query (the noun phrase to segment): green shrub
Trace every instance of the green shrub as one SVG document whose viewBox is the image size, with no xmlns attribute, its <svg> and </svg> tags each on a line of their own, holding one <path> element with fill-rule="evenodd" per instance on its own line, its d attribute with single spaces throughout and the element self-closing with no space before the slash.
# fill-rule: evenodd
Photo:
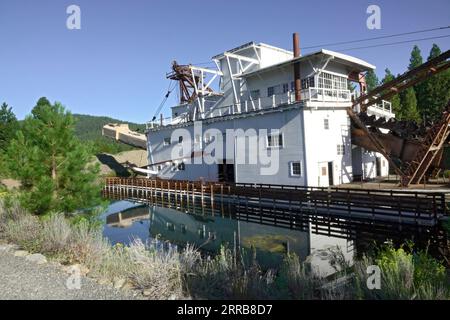
<svg viewBox="0 0 450 320">
<path fill-rule="evenodd" d="M 445 268 L 440 262 L 429 256 L 427 252 L 423 251 L 414 252 L 411 246 L 407 249 L 401 247 L 397 249 L 392 246 L 392 244 L 388 244 L 379 249 L 374 257 L 364 257 L 355 264 L 355 297 L 366 299 L 448 299 L 449 295 L 448 288 L 446 288 L 446 281 Z M 367 277 L 366 270 L 369 265 L 376 265 L 380 268 L 381 274 L 381 289 L 368 290 L 366 282 Z"/>
</svg>

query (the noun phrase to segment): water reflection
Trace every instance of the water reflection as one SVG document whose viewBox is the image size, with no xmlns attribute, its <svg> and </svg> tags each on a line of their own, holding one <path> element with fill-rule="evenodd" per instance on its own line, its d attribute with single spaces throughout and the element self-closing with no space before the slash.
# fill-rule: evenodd
<svg viewBox="0 0 450 320">
<path fill-rule="evenodd" d="M 128 243 L 138 237 L 144 242 L 150 239 L 157 238 L 182 247 L 188 243 L 193 244 L 205 252 L 213 254 L 219 250 L 221 245 L 236 246 L 241 248 L 251 256 L 252 248 L 254 248 L 258 262 L 264 267 L 269 268 L 279 267 L 286 252 L 294 252 L 303 260 L 308 259 L 312 268 L 315 272 L 325 276 L 333 273 L 334 270 L 330 263 L 331 250 L 340 249 L 349 263 L 353 261 L 355 252 L 352 240 L 313 233 L 312 228 L 308 227 L 304 230 L 294 230 L 238 220 L 221 216 L 193 215 L 173 209 L 135 204 L 125 201 L 120 201 L 113 204 L 103 216 L 106 222 L 104 228 L 104 234 L 113 243 Z"/>
</svg>

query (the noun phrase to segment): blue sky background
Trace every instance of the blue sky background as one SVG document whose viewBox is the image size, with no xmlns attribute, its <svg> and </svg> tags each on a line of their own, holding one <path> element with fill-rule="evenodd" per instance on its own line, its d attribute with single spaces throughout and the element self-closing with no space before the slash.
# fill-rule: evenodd
<svg viewBox="0 0 450 320">
<path fill-rule="evenodd" d="M 333 1 L 245 1 L 185 0 L 181 1 L 107 0 L 0 0 L 0 102 L 7 101 L 20 119 L 27 115 L 39 97 L 45 96 L 52 101 L 61 101 L 71 112 L 108 116 L 141 123 L 150 119 L 165 94 L 169 83 L 164 74 L 170 70 L 171 61 L 175 59 L 181 63 L 196 63 L 210 61 L 211 56 L 249 41 L 263 42 L 291 50 L 292 32 L 300 32 L 301 46 L 305 46 L 379 36 L 450 25 L 450 0 L 410 1 L 406 0 L 386 1 L 373 0 Z M 368 61 L 377 66 L 377 74 L 382 77 L 387 66 L 395 73 L 402 73 L 406 68 L 413 43 L 345 52 Z M 82 30 L 67 30 L 66 25 L 66 8 L 71 4 L 80 5 L 82 14 Z M 382 12 L 382 30 L 369 30 L 366 26 L 366 10 L 369 4 L 380 5 Z M 344 48 L 449 34 L 448 30 L 328 48 L 337 51 Z M 450 48 L 450 38 L 417 42 L 426 60 L 433 41 L 444 51 Z M 166 113 L 175 101 L 175 93 L 165 106 Z"/>
</svg>

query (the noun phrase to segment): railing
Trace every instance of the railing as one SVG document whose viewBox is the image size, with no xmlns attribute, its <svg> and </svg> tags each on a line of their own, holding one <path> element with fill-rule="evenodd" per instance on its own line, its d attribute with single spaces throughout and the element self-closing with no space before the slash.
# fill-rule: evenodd
<svg viewBox="0 0 450 320">
<path fill-rule="evenodd" d="M 435 224 L 440 217 L 448 214 L 446 207 L 445 194 L 433 192 L 422 192 L 398 190 L 368 190 L 328 187 L 313 187 L 242 183 L 227 183 L 150 179 L 106 178 L 104 192 L 121 194 L 125 197 L 146 201 L 157 195 L 171 201 L 171 195 L 178 195 L 180 200 L 199 197 L 202 203 L 207 197 L 211 201 L 225 200 L 237 204 L 246 204 L 253 202 L 262 207 L 266 206 L 293 213 L 308 214 L 309 211 L 330 216 L 377 221 L 388 221 L 409 224 Z"/>
<path fill-rule="evenodd" d="M 375 104 L 369 107 L 369 109 L 371 108 L 376 109 L 373 111 L 380 111 L 384 113 L 388 113 L 392 114 L 392 106 L 391 102 L 390 102 L 383 100 L 381 101 L 383 102 L 376 104 Z"/>
<path fill-rule="evenodd" d="M 211 109 L 207 112 L 207 118 L 219 117 L 223 116 L 239 114 L 254 111 L 276 108 L 282 105 L 287 105 L 295 103 L 295 94 L 292 90 L 281 94 L 277 94 L 267 97 L 263 97 L 246 99 L 242 99 L 240 103 L 218 107 Z M 311 88 L 301 90 L 301 101 L 324 102 L 351 102 L 352 96 L 350 90 L 327 89 L 311 87 Z M 184 114 L 175 118 L 164 118 L 148 123 L 147 128 L 156 128 L 160 126 L 171 125 L 186 122 L 190 120 L 187 114 Z M 248 94 L 244 93 L 244 97 Z"/>
<path fill-rule="evenodd" d="M 251 99 L 243 100 L 242 99 L 240 103 L 216 108 L 210 113 L 211 117 L 237 114 L 266 109 L 276 108 L 282 105 L 291 104 L 295 102 L 295 97 L 293 92 L 290 91 L 282 94 L 273 95 L 269 97 L 262 97 Z"/>
<path fill-rule="evenodd" d="M 155 121 L 151 121 L 147 122 L 146 127 L 148 129 L 152 129 L 165 126 L 168 125 L 172 125 L 187 122 L 190 116 L 186 113 L 176 117 L 161 117 Z"/>
</svg>

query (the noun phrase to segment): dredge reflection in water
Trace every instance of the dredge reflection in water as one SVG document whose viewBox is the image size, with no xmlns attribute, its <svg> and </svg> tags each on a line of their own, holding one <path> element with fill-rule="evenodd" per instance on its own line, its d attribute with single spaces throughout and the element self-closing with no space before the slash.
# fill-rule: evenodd
<svg viewBox="0 0 450 320">
<path fill-rule="evenodd" d="M 315 273 L 324 276 L 334 273 L 333 262 L 333 252 L 340 250 L 350 266 L 357 255 L 363 254 L 374 242 L 381 243 L 389 239 L 398 245 L 411 238 L 420 246 L 429 248 L 430 252 L 441 257 L 448 253 L 445 233 L 437 227 L 416 227 L 391 224 L 386 225 L 354 221 L 347 221 L 343 219 L 308 215 L 305 219 L 293 226 L 278 226 L 274 224 L 259 223 L 249 215 L 244 214 L 239 208 L 231 208 L 230 214 L 215 210 L 207 210 L 203 207 L 182 208 L 178 207 L 171 208 L 126 201 L 118 201 L 112 203 L 108 210 L 103 216 L 105 220 L 104 234 L 113 243 L 130 243 L 134 238 L 139 238 L 144 242 L 155 239 L 181 247 L 189 243 L 206 253 L 213 255 L 224 245 L 231 247 L 238 246 L 243 252 L 251 253 L 255 250 L 258 263 L 265 268 L 274 268 L 279 267 L 285 254 L 289 252 L 297 254 L 302 261 L 307 260 Z"/>
</svg>

